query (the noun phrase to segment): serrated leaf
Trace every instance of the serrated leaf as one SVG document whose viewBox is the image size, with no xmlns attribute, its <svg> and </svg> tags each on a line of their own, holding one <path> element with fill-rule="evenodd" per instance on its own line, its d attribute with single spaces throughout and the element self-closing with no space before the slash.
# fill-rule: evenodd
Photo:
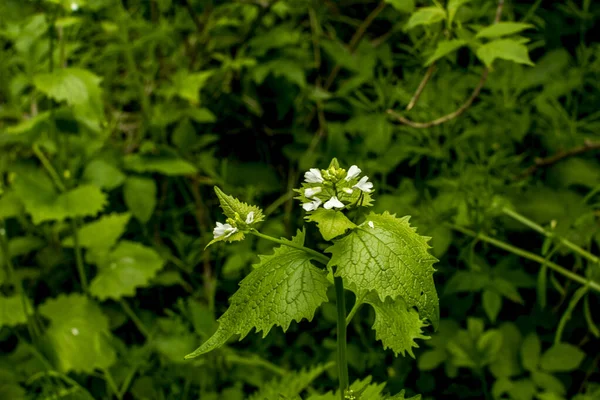
<svg viewBox="0 0 600 400">
<path fill-rule="evenodd" d="M 90 100 L 90 89 L 95 86 L 98 87 L 101 81 L 99 77 L 87 70 L 76 68 L 62 68 L 50 73 L 42 73 L 36 74 L 33 78 L 33 83 L 39 91 L 52 98 L 58 101 L 65 101 L 70 105 L 75 105 L 85 103 Z"/>
<path fill-rule="evenodd" d="M 216 332 L 196 350 L 184 358 L 193 358 L 222 346 L 235 334 L 240 335 L 240 341 L 255 327 L 257 332 L 263 331 L 264 338 L 275 324 L 286 331 L 293 319 L 299 322 L 305 318 L 312 321 L 315 311 L 322 303 L 327 301 L 327 289 L 330 284 L 327 279 L 325 271 L 315 267 L 311 264 L 309 255 L 302 251 L 288 246 L 279 246 L 272 255 L 260 256 L 260 262 L 254 266 L 254 270 L 240 282 L 240 287 L 230 300 L 230 307 L 218 320 L 219 326 Z M 299 232 L 292 242 L 302 246 L 304 242 L 304 232 Z"/>
<path fill-rule="evenodd" d="M 418 235 L 415 228 L 410 226 L 408 217 L 398 218 L 386 212 L 382 214 L 369 213 L 366 221 L 343 238 L 335 241 L 334 245 L 325 250 L 333 255 L 328 267 L 336 267 L 335 276 L 340 276 L 361 292 L 375 291 L 382 302 L 387 297 L 404 299 L 408 307 L 417 307 L 420 317 L 429 319 L 436 329 L 439 321 L 439 303 L 433 279 L 435 269 L 431 266 L 438 260 L 428 253 L 428 238 Z"/>
<path fill-rule="evenodd" d="M 575 346 L 568 343 L 559 343 L 554 345 L 544 353 L 540 359 L 540 367 L 544 370 L 550 372 L 568 372 L 577 369 L 585 357 L 586 355 L 582 350 Z"/>
<path fill-rule="evenodd" d="M 104 160 L 96 159 L 87 164 L 84 170 L 82 178 L 84 182 L 93 184 L 103 189 L 112 190 L 121 185 L 125 180 L 125 175 L 117 168 Z"/>
<path fill-rule="evenodd" d="M 356 396 L 360 396 L 359 399 L 380 400 L 382 399 L 382 392 L 385 386 L 385 383 L 372 383 L 372 376 L 368 376 L 362 380 L 357 380 L 351 384 L 349 390 Z M 335 392 L 330 392 L 320 395 L 312 395 L 306 400 L 338 400 L 341 398 L 339 390 Z"/>
<path fill-rule="evenodd" d="M 115 214 L 105 215 L 96 221 L 87 224 L 81 227 L 78 232 L 79 245 L 86 248 L 111 248 L 117 241 L 123 233 L 128 222 L 131 216 L 128 212 L 123 214 Z M 67 237 L 62 242 L 63 246 L 68 247 L 74 247 L 74 242 L 73 237 Z"/>
<path fill-rule="evenodd" d="M 27 322 L 27 313 L 24 306 L 23 300 L 20 295 L 16 294 L 11 296 L 4 296 L 0 295 L 0 328 L 4 326 L 13 327 Z M 29 309 L 28 312 L 33 312 L 28 304 Z"/>
<path fill-rule="evenodd" d="M 319 208 L 312 213 L 306 216 L 306 219 L 311 222 L 316 222 L 319 230 L 325 240 L 330 240 L 343 234 L 349 229 L 353 229 L 357 226 L 347 218 L 343 212 L 331 209 Z"/>
<path fill-rule="evenodd" d="M 409 30 L 417 26 L 424 25 L 430 25 L 442 21 L 446 18 L 446 12 L 442 8 L 436 7 L 423 7 L 414 12 L 409 19 L 404 29 Z"/>
<path fill-rule="evenodd" d="M 226 194 L 219 188 L 215 185 L 214 189 L 220 202 L 220 205 L 223 210 L 223 213 L 229 218 L 236 219 L 236 213 L 244 222 L 250 212 L 254 213 L 253 225 L 264 220 L 264 216 L 260 208 L 240 201 L 232 196 Z"/>
<path fill-rule="evenodd" d="M 170 176 L 191 175 L 197 173 L 197 169 L 194 165 L 179 157 L 171 154 L 151 155 L 132 154 L 125 157 L 124 162 L 125 168 L 139 173 L 148 172 L 154 172 Z"/>
<path fill-rule="evenodd" d="M 525 338 L 521 346 L 521 360 L 524 368 L 530 371 L 534 371 L 538 369 L 540 359 L 541 351 L 541 343 L 539 337 L 534 333 L 529 333 Z"/>
<path fill-rule="evenodd" d="M 98 273 L 92 281 L 90 285 L 90 293 L 101 300 L 112 299 L 119 299 L 125 296 L 134 296 L 137 288 L 142 287 L 146 287 L 150 281 L 164 265 L 164 261 L 157 252 L 153 249 L 134 242 L 126 241 L 121 241 L 113 251 L 111 251 L 105 259 L 100 260 Z"/>
<path fill-rule="evenodd" d="M 389 4 L 397 10 L 401 12 L 408 13 L 414 12 L 413 11 L 415 7 L 415 0 L 385 0 L 385 2 Z"/>
<path fill-rule="evenodd" d="M 102 312 L 99 306 L 92 299 L 80 294 L 62 295 L 53 299 L 49 299 L 39 307 L 39 311 L 42 315 L 50 320 L 50 326 L 45 333 L 45 337 L 52 351 L 51 359 L 61 372 L 80 371 L 91 373 L 97 368 L 108 368 L 116 361 L 116 353 L 109 343 L 110 332 L 108 319 Z"/>
<path fill-rule="evenodd" d="M 511 61 L 522 64 L 533 66 L 533 62 L 529 58 L 528 50 L 526 46 L 513 39 L 497 39 L 479 47 L 476 52 L 477 57 L 488 67 L 492 66 L 493 61 L 498 58 Z"/>
<path fill-rule="evenodd" d="M 482 297 L 482 304 L 485 311 L 491 322 L 495 323 L 502 306 L 502 298 L 497 292 L 490 290 L 484 290 Z"/>
<path fill-rule="evenodd" d="M 395 300 L 387 299 L 384 303 L 375 295 L 371 294 L 365 299 L 365 303 L 370 304 L 375 311 L 375 320 L 372 328 L 376 331 L 376 339 L 381 340 L 384 347 L 392 350 L 396 356 L 401 353 L 404 357 L 406 351 L 414 359 L 413 347 L 419 347 L 414 339 L 429 339 L 429 336 L 423 335 L 422 328 L 427 326 L 415 310 L 407 307 L 405 302 L 400 298 Z"/>
<path fill-rule="evenodd" d="M 428 66 L 439 59 L 455 51 L 461 47 L 465 46 L 468 43 L 464 40 L 456 39 L 450 40 L 442 40 L 437 43 L 436 49 L 433 55 L 429 57 L 424 66 Z"/>
<path fill-rule="evenodd" d="M 300 395 L 301 392 L 310 386 L 313 381 L 327 369 L 327 365 L 319 365 L 312 368 L 287 374 L 280 379 L 276 379 L 261 387 L 259 391 L 250 396 L 247 400 L 253 400 L 288 399 Z"/>
<path fill-rule="evenodd" d="M 178 70 L 181 71 L 173 76 L 173 88 L 176 94 L 180 97 L 187 100 L 191 103 L 196 105 L 200 103 L 200 91 L 210 77 L 214 74 L 213 70 L 204 71 L 193 73 L 189 73 L 184 70 Z"/>
<path fill-rule="evenodd" d="M 526 29 L 534 28 L 534 26 L 530 24 L 525 23 L 513 22 L 499 22 L 482 29 L 476 34 L 476 38 L 494 38 L 508 35 L 515 34 L 522 31 Z"/>
<path fill-rule="evenodd" d="M 155 181 L 149 178 L 137 177 L 130 176 L 127 179 L 123 188 L 123 192 L 125 203 L 130 211 L 136 219 L 143 223 L 147 223 L 150 219 L 156 206 L 157 187 Z"/>
<path fill-rule="evenodd" d="M 68 218 L 94 216 L 104 208 L 107 202 L 106 195 L 97 187 L 93 185 L 83 185 L 61 194 L 57 193 L 49 179 L 40 171 L 33 169 L 22 169 L 16 174 L 13 183 L 13 189 L 23 204 L 27 213 L 31 215 L 33 223 L 37 225 L 43 222 L 54 220 L 61 221 Z"/>
</svg>

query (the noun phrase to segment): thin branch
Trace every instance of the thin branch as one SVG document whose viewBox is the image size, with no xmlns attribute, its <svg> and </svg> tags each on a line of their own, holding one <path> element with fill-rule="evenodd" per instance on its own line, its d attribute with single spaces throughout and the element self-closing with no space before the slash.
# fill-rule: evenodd
<svg viewBox="0 0 600 400">
<path fill-rule="evenodd" d="M 189 15 L 193 21 L 196 27 L 199 34 L 202 34 L 204 30 L 204 27 L 198 16 L 194 10 L 189 0 L 184 0 L 184 5 Z"/>
<path fill-rule="evenodd" d="M 465 103 L 453 112 L 444 116 L 428 122 L 418 122 L 410 120 L 397 113 L 393 109 L 388 109 L 387 113 L 403 124 L 416 128 L 427 128 L 439 125 L 458 117 L 468 109 L 479 95 L 487 79 L 489 72 L 489 68 L 485 67 L 483 71 L 479 82 Z M 500 20 L 504 4 L 504 0 L 499 0 L 495 16 L 494 23 L 498 23 Z"/>
<path fill-rule="evenodd" d="M 435 69 L 435 63 L 432 63 L 427 70 L 416 91 L 406 108 L 406 111 L 409 111 L 415 106 L 432 75 Z"/>
<path fill-rule="evenodd" d="M 535 173 L 538 169 L 550 166 L 570 157 L 576 156 L 590 151 L 599 150 L 600 148 L 600 142 L 595 142 L 585 139 L 584 145 L 563 151 L 561 151 L 553 155 L 546 158 L 536 158 L 533 165 L 532 165 L 516 177 L 516 179 L 522 179 Z"/>
</svg>

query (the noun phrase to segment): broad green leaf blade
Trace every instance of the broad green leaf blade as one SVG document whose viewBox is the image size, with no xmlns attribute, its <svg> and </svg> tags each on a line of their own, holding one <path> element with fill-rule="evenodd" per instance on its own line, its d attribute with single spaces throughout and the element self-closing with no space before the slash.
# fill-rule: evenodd
<svg viewBox="0 0 600 400">
<path fill-rule="evenodd" d="M 90 89 L 95 86 L 98 87 L 102 79 L 86 70 L 75 68 L 62 68 L 50 73 L 44 73 L 36 74 L 33 79 L 34 84 L 39 91 L 52 98 L 58 101 L 65 101 L 70 105 L 75 105 L 85 103 L 90 100 Z"/>
<path fill-rule="evenodd" d="M 361 292 L 375 291 L 383 302 L 387 297 L 404 299 L 408 307 L 417 307 L 420 317 L 429 319 L 436 330 L 439 320 L 439 303 L 433 279 L 435 269 L 431 266 L 438 260 L 427 252 L 429 238 L 418 235 L 408 222 L 409 217 L 398 218 L 386 212 L 382 214 L 369 214 L 365 222 L 343 238 L 337 241 L 325 251 L 333 254 L 329 266 L 336 267 L 335 275 L 340 276 Z"/>
<path fill-rule="evenodd" d="M 438 42 L 436 49 L 433 55 L 426 61 L 425 66 L 428 66 L 439 59 L 453 52 L 461 47 L 465 46 L 468 43 L 464 40 L 456 39 L 450 40 L 443 40 Z"/>
<path fill-rule="evenodd" d="M 85 182 L 94 184 L 100 188 L 110 191 L 121 185 L 125 180 L 125 176 L 118 168 L 104 160 L 97 159 L 89 162 L 86 166 L 83 173 L 82 180 Z"/>
<path fill-rule="evenodd" d="M 42 315 L 50 320 L 50 326 L 46 332 L 45 337 L 52 352 L 51 358 L 60 371 L 65 372 L 72 371 L 79 371 L 91 373 L 97 368 L 103 369 L 111 366 L 116 361 L 116 354 L 109 342 L 110 338 L 109 321 L 95 302 L 86 296 L 79 294 L 69 294 L 48 300 L 38 308 Z"/>
<path fill-rule="evenodd" d="M 422 330 L 426 325 L 414 308 L 408 308 L 405 302 L 400 298 L 395 300 L 387 299 L 383 303 L 376 295 L 372 294 L 365 299 L 365 302 L 371 305 L 375 311 L 375 319 L 373 328 L 376 332 L 376 339 L 381 340 L 385 350 L 388 348 L 393 351 L 395 355 L 408 353 L 411 357 L 415 358 L 412 348 L 418 346 L 414 339 L 429 339 L 428 336 L 423 335 Z"/>
<path fill-rule="evenodd" d="M 189 162 L 173 154 L 164 153 L 159 155 L 139 154 L 128 155 L 124 159 L 125 168 L 139 173 L 150 172 L 154 172 L 170 176 L 191 175 L 197 173 L 197 168 Z"/>
<path fill-rule="evenodd" d="M 404 29 L 409 30 L 417 26 L 424 25 L 430 25 L 442 21 L 446 18 L 446 13 L 444 9 L 437 7 L 425 7 L 419 9 L 414 13 L 410 17 Z"/>
<path fill-rule="evenodd" d="M 254 266 L 254 270 L 243 279 L 238 290 L 230 299 L 230 307 L 218 320 L 219 326 L 216 332 L 196 350 L 184 358 L 190 359 L 220 347 L 235 334 L 240 335 L 240 341 L 255 327 L 257 332 L 263 331 L 263 337 L 267 335 L 271 328 L 276 324 L 286 331 L 293 319 L 299 322 L 305 318 L 312 321 L 315 311 L 322 303 L 327 301 L 327 289 L 330 284 L 325 271 L 315 267 L 311 264 L 309 255 L 302 251 L 288 246 L 282 246 L 275 249 L 274 255 L 260 256 L 260 262 Z M 304 232 L 299 232 L 292 242 L 300 245 L 304 244 Z"/>
<path fill-rule="evenodd" d="M 495 323 L 502 306 L 502 297 L 496 292 L 492 290 L 484 290 L 482 297 L 482 302 L 484 310 L 492 323 Z"/>
<path fill-rule="evenodd" d="M 125 231 L 126 226 L 130 219 L 130 213 L 116 214 L 105 215 L 96 221 L 86 224 L 79 229 L 78 234 L 79 244 L 85 248 L 111 248 Z M 74 242 L 73 237 L 66 237 L 62 243 L 64 247 L 74 247 Z"/>
<path fill-rule="evenodd" d="M 389 4 L 397 10 L 401 12 L 408 13 L 412 13 L 415 8 L 415 0 L 385 0 L 385 2 Z"/>
<path fill-rule="evenodd" d="M 531 333 L 526 336 L 521 346 L 521 360 L 523 365 L 526 370 L 530 371 L 534 371 L 538 370 L 540 360 L 541 350 L 541 342 L 536 333 Z"/>
<path fill-rule="evenodd" d="M 30 305 L 27 305 L 28 309 L 26 313 L 23 301 L 20 295 L 17 294 L 7 297 L 0 295 L 0 328 L 4 326 L 13 327 L 27 322 L 27 314 L 32 312 Z"/>
<path fill-rule="evenodd" d="M 350 391 L 356 396 L 360 396 L 359 399 L 382 400 L 382 393 L 386 383 L 372 383 L 372 377 L 368 375 L 365 379 L 356 381 L 350 385 Z M 306 400 L 338 400 L 341 398 L 339 390 L 335 392 L 331 392 L 321 395 L 312 395 Z"/>
<path fill-rule="evenodd" d="M 290 399 L 300 395 L 300 393 L 310 386 L 313 381 L 320 375 L 328 369 L 328 365 L 319 365 L 309 369 L 290 373 L 279 379 L 274 380 L 261 387 L 259 391 L 250 396 L 247 400 L 281 399 L 279 398 Z"/>
<path fill-rule="evenodd" d="M 157 189 L 154 179 L 130 176 L 127 179 L 123 188 L 123 192 L 125 203 L 130 211 L 136 219 L 143 223 L 147 223 L 150 219 L 156 206 Z"/>
<path fill-rule="evenodd" d="M 357 226 L 349 220 L 344 214 L 343 212 L 331 209 L 320 208 L 305 217 L 309 222 L 316 222 L 321 234 L 325 240 L 330 240 L 343 234 L 349 229 L 353 229 Z"/>
<path fill-rule="evenodd" d="M 508 35 L 515 34 L 522 31 L 526 29 L 534 28 L 534 26 L 530 24 L 525 23 L 513 22 L 499 22 L 482 29 L 476 34 L 476 38 L 495 38 Z"/>
<path fill-rule="evenodd" d="M 471 1 L 472 0 L 449 0 L 447 5 L 449 24 L 451 25 L 457 13 L 461 6 Z"/>
<path fill-rule="evenodd" d="M 498 58 L 507 60 L 522 64 L 533 66 L 533 62 L 530 60 L 527 47 L 523 44 L 513 39 L 497 39 L 479 47 L 476 52 L 477 57 L 488 67 L 492 66 L 493 61 Z"/>
<path fill-rule="evenodd" d="M 5 191 L 0 197 L 0 219 L 5 219 L 18 216 L 22 213 L 23 207 L 21 202 L 15 192 L 11 190 L 12 191 Z"/>
<path fill-rule="evenodd" d="M 220 202 L 220 205 L 225 215 L 229 218 L 236 219 L 236 213 L 240 219 L 244 222 L 250 212 L 254 212 L 253 224 L 260 222 L 264 220 L 264 216 L 260 208 L 240 201 L 232 196 L 226 194 L 219 188 L 215 185 L 214 189 Z"/>
<path fill-rule="evenodd" d="M 577 347 L 568 343 L 559 343 L 554 345 L 543 354 L 540 360 L 540 367 L 547 372 L 568 372 L 577 369 L 585 357 L 585 353 Z"/>
<path fill-rule="evenodd" d="M 566 393 L 566 389 L 564 385 L 561 380 L 550 374 L 540 371 L 532 371 L 531 377 L 533 382 L 539 387 L 545 390 L 564 396 Z"/>
<path fill-rule="evenodd" d="M 146 287 L 150 281 L 164 265 L 164 261 L 157 252 L 153 249 L 134 242 L 126 241 L 121 241 L 113 251 L 108 254 L 108 256 L 100 261 L 98 273 L 92 281 L 90 285 L 90 293 L 94 296 L 101 300 L 112 299 L 119 299 L 125 296 L 134 296 L 137 288 L 142 287 Z"/>
</svg>

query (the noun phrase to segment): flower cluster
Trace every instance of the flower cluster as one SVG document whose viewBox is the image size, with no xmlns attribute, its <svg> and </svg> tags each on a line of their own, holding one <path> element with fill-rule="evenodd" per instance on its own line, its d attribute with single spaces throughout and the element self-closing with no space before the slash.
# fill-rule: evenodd
<svg viewBox="0 0 600 400">
<path fill-rule="evenodd" d="M 301 189 L 295 190 L 301 195 L 296 198 L 303 201 L 302 208 L 308 212 L 316 211 L 322 204 L 324 209 L 342 209 L 362 205 L 368 205 L 370 201 L 370 194 L 373 188 L 373 183 L 369 182 L 368 176 L 364 176 L 360 177 L 361 170 L 357 165 L 353 165 L 347 170 L 340 168 L 336 159 L 333 159 L 327 170 L 320 170 L 316 168 L 312 168 L 304 174 L 304 182 Z"/>
<path fill-rule="evenodd" d="M 228 218 L 225 224 L 217 222 L 213 232 L 214 239 L 224 238 L 224 239 L 228 238 L 234 234 L 239 231 L 238 226 L 241 219 L 236 212 L 236 219 Z M 254 221 L 254 212 L 250 211 L 245 218 L 244 222 L 247 226 L 251 225 Z"/>
</svg>

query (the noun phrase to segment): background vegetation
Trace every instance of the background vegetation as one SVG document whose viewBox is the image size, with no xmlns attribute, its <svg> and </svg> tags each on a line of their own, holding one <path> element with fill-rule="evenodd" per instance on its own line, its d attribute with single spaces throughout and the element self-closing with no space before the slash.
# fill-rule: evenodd
<svg viewBox="0 0 600 400">
<path fill-rule="evenodd" d="M 414 0 L 265 1 L 160 0 L 2 0 L 0 10 L 0 399 L 217 399 L 274 398 L 279 391 L 290 397 L 335 389 L 335 306 L 327 303 L 311 322 L 293 323 L 286 334 L 275 328 L 265 339 L 256 334 L 192 361 L 182 359 L 215 330 L 215 321 L 227 307 L 227 300 L 259 254 L 269 253 L 272 244 L 250 237 L 243 242 L 204 249 L 220 214 L 212 188 L 216 184 L 242 200 L 263 206 L 268 217 L 262 229 L 272 235 L 290 237 L 301 223 L 303 213 L 291 191 L 309 167 L 325 168 L 333 156 L 345 165 L 358 164 L 376 184 L 376 210 L 414 216 L 411 222 L 432 239 L 442 320 L 440 329 L 415 352 L 416 360 L 382 350 L 373 333 L 373 310 L 362 308 L 349 328 L 350 380 L 371 378 L 390 392 L 422 393 L 424 399 L 440 399 L 591 400 L 600 398 L 599 261 L 600 231 L 600 24 L 600 3 L 589 0 L 566 1 Z"/>
</svg>

